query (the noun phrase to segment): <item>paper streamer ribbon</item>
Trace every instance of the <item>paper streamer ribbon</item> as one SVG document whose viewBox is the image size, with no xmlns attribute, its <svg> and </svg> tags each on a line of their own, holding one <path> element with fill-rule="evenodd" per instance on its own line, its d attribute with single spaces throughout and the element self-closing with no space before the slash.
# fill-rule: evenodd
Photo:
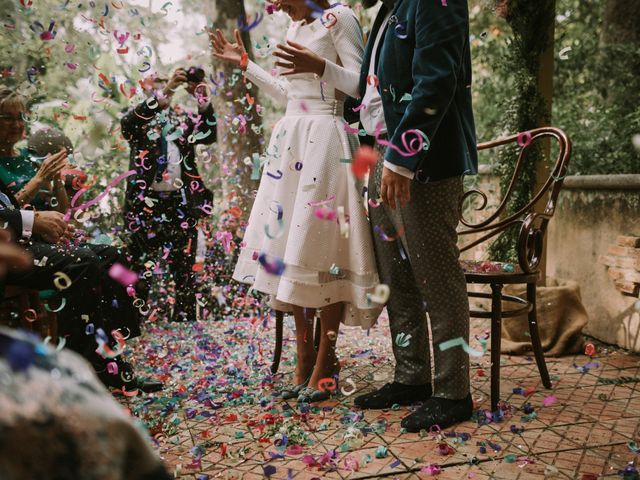
<svg viewBox="0 0 640 480">
<path fill-rule="evenodd" d="M 478 357 L 483 357 L 483 352 L 475 350 L 469 347 L 469 346 L 466 342 L 461 336 L 457 338 L 453 339 L 443 342 L 439 344 L 439 349 L 442 351 L 458 346 L 461 346 L 465 352 L 471 356 Z"/>
<path fill-rule="evenodd" d="M 415 129 L 411 129 L 402 133 L 401 138 L 403 149 L 386 140 L 379 139 L 376 134 L 376 142 L 382 145 L 395 150 L 399 154 L 404 157 L 408 157 L 413 156 L 423 150 L 428 150 L 430 143 L 428 138 L 422 131 Z M 413 134 L 413 138 L 408 137 Z"/>
<path fill-rule="evenodd" d="M 136 174 L 136 170 L 130 170 L 118 176 L 109 183 L 103 192 L 98 195 L 93 199 L 84 203 L 84 204 L 78 206 L 74 206 L 78 200 L 89 188 L 83 188 L 75 194 L 71 201 L 71 207 L 65 215 L 64 220 L 67 221 L 71 218 L 71 213 L 75 211 L 85 209 L 100 202 L 114 186 L 124 179 L 132 175 Z"/>
</svg>

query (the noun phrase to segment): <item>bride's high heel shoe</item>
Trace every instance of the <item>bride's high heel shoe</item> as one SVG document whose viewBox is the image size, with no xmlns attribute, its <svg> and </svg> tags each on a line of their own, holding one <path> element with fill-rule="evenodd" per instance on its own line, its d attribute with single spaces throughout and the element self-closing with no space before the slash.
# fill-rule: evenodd
<svg viewBox="0 0 640 480">
<path fill-rule="evenodd" d="M 335 388 L 330 389 L 326 388 L 321 390 L 308 386 L 300 390 L 297 400 L 298 403 L 312 403 L 325 401 L 337 395 L 339 391 L 339 374 L 335 374 L 331 377 L 335 383 Z"/>
<path fill-rule="evenodd" d="M 295 385 L 291 383 L 284 386 L 280 391 L 280 396 L 283 400 L 287 400 L 292 399 L 298 397 L 301 391 L 307 387 L 311 377 L 311 373 L 303 383 L 298 385 Z"/>
</svg>

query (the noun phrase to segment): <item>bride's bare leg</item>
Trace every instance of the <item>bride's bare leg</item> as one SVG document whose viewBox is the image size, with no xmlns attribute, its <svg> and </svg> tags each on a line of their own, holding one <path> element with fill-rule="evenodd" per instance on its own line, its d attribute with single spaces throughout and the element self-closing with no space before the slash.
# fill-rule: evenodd
<svg viewBox="0 0 640 480">
<path fill-rule="evenodd" d="M 313 340 L 313 322 L 315 315 L 315 309 L 303 308 L 304 307 L 293 306 L 293 312 L 295 320 L 296 334 L 297 362 L 293 380 L 293 385 L 299 385 L 306 381 L 313 370 L 316 360 L 316 353 Z"/>
<path fill-rule="evenodd" d="M 342 317 L 344 305 L 343 303 L 337 303 L 322 308 L 321 313 L 321 337 L 315 367 L 309 383 L 309 387 L 318 388 L 318 381 L 324 378 L 328 378 L 339 372 L 340 367 L 337 356 L 335 352 L 335 347 L 339 331 L 340 321 Z"/>
</svg>

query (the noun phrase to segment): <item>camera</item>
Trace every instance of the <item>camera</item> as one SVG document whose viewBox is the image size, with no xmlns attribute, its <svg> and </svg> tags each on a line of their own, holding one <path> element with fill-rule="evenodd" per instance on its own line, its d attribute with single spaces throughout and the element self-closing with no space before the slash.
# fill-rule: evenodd
<svg viewBox="0 0 640 480">
<path fill-rule="evenodd" d="M 192 82 L 198 84 L 202 83 L 205 78 L 205 73 L 203 69 L 195 66 L 190 66 L 187 70 L 186 76 L 187 82 Z"/>
</svg>

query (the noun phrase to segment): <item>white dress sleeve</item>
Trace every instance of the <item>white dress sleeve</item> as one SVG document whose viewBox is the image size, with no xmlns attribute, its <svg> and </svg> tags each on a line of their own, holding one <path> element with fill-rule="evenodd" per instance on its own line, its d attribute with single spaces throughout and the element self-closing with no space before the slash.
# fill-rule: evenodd
<svg viewBox="0 0 640 480">
<path fill-rule="evenodd" d="M 288 94 L 290 86 L 289 81 L 281 76 L 273 76 L 267 72 L 253 61 L 249 61 L 246 69 L 244 73 L 244 76 L 259 87 L 259 88 L 267 93 L 282 105 L 286 105 L 288 101 Z"/>
<path fill-rule="evenodd" d="M 354 98 L 359 96 L 359 85 L 360 73 L 364 51 L 362 32 L 360 25 L 354 12 L 349 7 L 341 6 L 330 10 L 332 11 L 324 15 L 334 14 L 336 18 L 335 24 L 329 28 L 331 33 L 341 66 L 326 59 L 325 69 L 321 79 L 336 89 Z M 327 22 L 331 23 L 332 19 L 328 17 Z"/>
</svg>

